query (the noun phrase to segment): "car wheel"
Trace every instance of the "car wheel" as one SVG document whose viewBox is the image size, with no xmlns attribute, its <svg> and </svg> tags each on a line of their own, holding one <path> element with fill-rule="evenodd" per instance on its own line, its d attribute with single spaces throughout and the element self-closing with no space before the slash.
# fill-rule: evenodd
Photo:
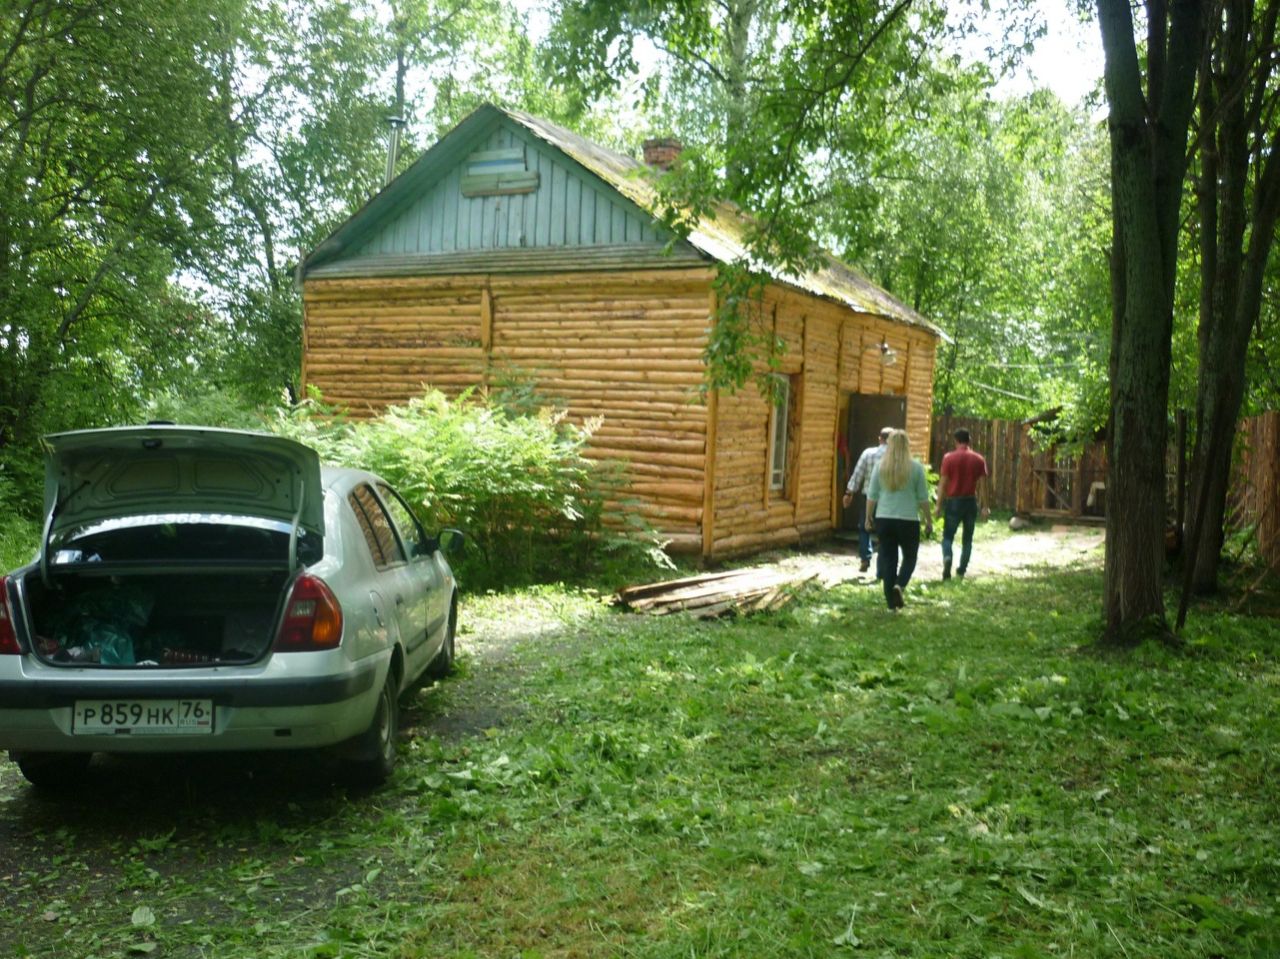
<svg viewBox="0 0 1280 959">
<path fill-rule="evenodd" d="M 425 671 L 425 676 L 432 679 L 441 679 L 451 674 L 454 668 L 455 652 L 455 640 L 457 620 L 457 605 L 455 601 L 451 606 L 443 643 L 438 653 L 428 665 Z"/>
<path fill-rule="evenodd" d="M 32 785 L 44 789 L 61 789 L 81 783 L 91 758 L 91 753 L 58 753 L 24 752 L 12 754 L 24 776 Z"/>
<path fill-rule="evenodd" d="M 362 785 L 373 786 L 382 784 L 391 774 L 397 762 L 396 744 L 399 722 L 399 709 L 395 670 L 389 670 L 387 678 L 381 691 L 370 727 L 356 739 L 355 758 L 348 762 L 352 780 Z"/>
</svg>

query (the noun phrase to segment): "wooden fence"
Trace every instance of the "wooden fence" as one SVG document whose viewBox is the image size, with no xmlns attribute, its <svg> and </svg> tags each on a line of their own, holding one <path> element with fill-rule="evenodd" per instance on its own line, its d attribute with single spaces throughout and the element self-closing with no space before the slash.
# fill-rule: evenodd
<svg viewBox="0 0 1280 959">
<path fill-rule="evenodd" d="M 987 460 L 989 476 L 988 501 L 993 508 L 1012 509 L 1018 500 L 1019 472 L 1023 455 L 1026 427 L 1019 421 L 991 420 L 943 415 L 934 420 L 929 461 L 935 470 L 939 468 L 943 454 L 953 448 L 952 437 L 956 429 L 963 428 L 970 430 L 973 449 L 981 453 Z"/>
<path fill-rule="evenodd" d="M 987 458 L 989 473 L 988 504 L 993 508 L 1046 517 L 1098 523 L 1105 519 L 1106 450 L 1102 441 L 1068 447 L 1057 444 L 1039 421 L 997 421 L 943 415 L 934 419 L 930 462 L 936 470 L 944 453 L 952 447 L 952 436 L 957 427 L 969 429 L 973 448 Z M 1280 565 L 1280 410 L 1244 420 L 1238 428 L 1235 469 L 1230 493 L 1228 523 L 1235 529 L 1253 528 L 1261 554 L 1273 565 Z M 1167 496 L 1171 517 L 1182 514 L 1178 486 L 1182 482 L 1177 445 L 1171 445 L 1167 461 Z"/>
<path fill-rule="evenodd" d="M 986 458 L 989 472 L 987 502 L 992 508 L 1083 521 L 1100 521 L 1105 515 L 1106 449 L 1101 442 L 1087 444 L 1083 449 L 1065 447 L 1054 442 L 1050 434 L 1041 432 L 1037 421 L 1005 421 L 943 415 L 935 419 L 929 460 L 935 470 L 939 468 L 943 454 L 953 447 L 952 436 L 957 428 L 969 429 L 973 448 Z"/>
<path fill-rule="evenodd" d="M 1237 456 L 1228 507 L 1228 523 L 1235 529 L 1253 528 L 1260 554 L 1273 569 L 1280 567 L 1280 411 L 1272 411 L 1242 421 L 1237 431 Z"/>
</svg>

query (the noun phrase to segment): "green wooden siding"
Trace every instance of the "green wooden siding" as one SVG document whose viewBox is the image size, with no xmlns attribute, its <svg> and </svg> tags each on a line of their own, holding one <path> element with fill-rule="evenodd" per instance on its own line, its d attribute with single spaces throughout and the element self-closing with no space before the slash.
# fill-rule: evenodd
<svg viewBox="0 0 1280 959">
<path fill-rule="evenodd" d="M 509 122 L 502 122 L 470 154 L 522 150 L 530 181 L 536 173 L 537 187 L 532 191 L 479 196 L 464 196 L 464 177 L 473 185 L 466 160 L 454 166 L 411 203 L 369 235 L 348 257 L 356 259 L 379 256 L 415 256 L 504 250 L 651 245 L 662 246 L 670 236 L 651 217 L 594 174 Z"/>
</svg>

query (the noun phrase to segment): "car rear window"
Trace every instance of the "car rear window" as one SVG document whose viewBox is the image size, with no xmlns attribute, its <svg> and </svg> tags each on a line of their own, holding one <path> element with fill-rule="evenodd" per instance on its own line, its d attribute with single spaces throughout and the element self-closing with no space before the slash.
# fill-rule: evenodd
<svg viewBox="0 0 1280 959">
<path fill-rule="evenodd" d="M 191 513 L 187 514 L 152 514 L 107 520 L 68 530 L 51 538 L 49 554 L 54 565 L 72 565 L 80 563 L 127 562 L 234 561 L 288 557 L 290 528 L 288 524 L 256 517 Z M 303 564 L 317 561 L 323 553 L 322 539 L 299 529 L 298 554 Z"/>
<path fill-rule="evenodd" d="M 349 495 L 349 503 L 363 533 L 376 566 L 382 568 L 397 563 L 405 562 L 406 557 L 396 536 L 392 522 L 369 486 L 361 484 Z"/>
</svg>

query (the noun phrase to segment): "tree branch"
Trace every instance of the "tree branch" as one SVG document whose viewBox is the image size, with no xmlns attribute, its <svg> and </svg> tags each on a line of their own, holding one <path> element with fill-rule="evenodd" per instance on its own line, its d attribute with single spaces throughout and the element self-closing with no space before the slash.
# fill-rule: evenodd
<svg viewBox="0 0 1280 959">
<path fill-rule="evenodd" d="M 81 316 L 103 280 L 126 245 L 135 239 L 145 215 L 154 207 L 162 192 L 171 182 L 166 178 L 160 178 L 154 182 L 145 201 L 125 228 L 119 234 L 109 250 L 103 255 L 93 276 L 85 285 L 72 308 L 64 317 L 59 326 L 56 337 L 59 342 L 64 342 L 71 327 Z"/>
</svg>

